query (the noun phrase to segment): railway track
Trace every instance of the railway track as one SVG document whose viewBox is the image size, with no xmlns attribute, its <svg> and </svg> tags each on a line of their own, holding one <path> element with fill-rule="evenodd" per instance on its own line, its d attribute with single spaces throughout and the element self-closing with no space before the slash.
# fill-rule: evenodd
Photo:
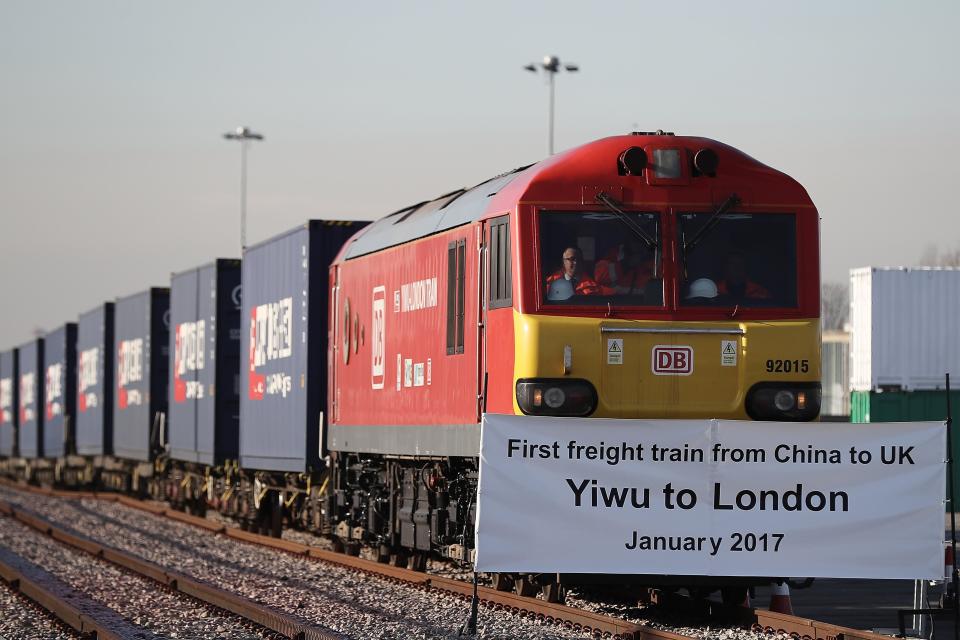
<svg viewBox="0 0 960 640">
<path fill-rule="evenodd" d="M 432 575 L 330 551 L 292 541 L 263 536 L 170 509 L 164 506 L 114 494 L 49 490 L 4 481 L 8 487 L 57 498 L 92 498 L 125 506 L 190 525 L 208 533 L 281 551 L 288 555 L 318 561 L 366 576 L 373 576 L 417 590 L 469 602 L 473 585 L 461 580 Z M 621 617 L 606 615 L 480 586 L 478 591 L 482 607 L 486 610 L 481 619 L 506 612 L 519 619 L 593 637 L 678 640 L 709 635 L 700 629 L 677 631 L 638 623 Z M 731 608 L 709 603 L 694 603 L 675 598 L 660 603 L 680 618 L 693 617 L 710 625 L 754 632 L 744 637 L 781 633 L 812 640 L 878 640 L 886 636 L 759 609 Z M 56 539 L 70 539 L 80 548 L 98 544 L 83 537 L 68 532 L 27 509 L 0 501 L 0 510 L 41 531 L 47 532 Z M 122 554 L 128 556 L 127 565 L 145 567 L 154 579 L 175 586 L 200 584 L 195 578 L 154 565 L 130 554 Z M 295 627 L 271 622 L 270 616 L 282 616 L 274 607 L 260 612 L 259 624 L 294 638 L 302 631 Z M 218 598 L 242 598 L 219 588 Z M 118 551 L 101 551 L 107 557 L 119 557 Z M 221 607 L 232 612 L 238 605 L 234 605 Z M 489 637 L 524 637 L 502 635 Z"/>
<path fill-rule="evenodd" d="M 26 596 L 55 615 L 65 624 L 87 637 L 94 633 L 96 638 L 151 640 L 155 638 L 212 637 L 229 640 L 310 638 L 316 640 L 341 640 L 341 636 L 275 613 L 253 602 L 170 571 L 130 554 L 70 533 L 22 510 L 8 510 L 0 503 L 0 511 L 13 518 L 0 521 L 0 576 Z"/>
</svg>

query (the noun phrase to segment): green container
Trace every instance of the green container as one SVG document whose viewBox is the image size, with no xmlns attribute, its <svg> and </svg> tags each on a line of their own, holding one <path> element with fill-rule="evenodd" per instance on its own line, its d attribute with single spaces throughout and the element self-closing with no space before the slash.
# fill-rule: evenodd
<svg viewBox="0 0 960 640">
<path fill-rule="evenodd" d="M 888 392 L 864 391 L 851 391 L 851 422 L 861 423 L 876 422 L 932 421 L 946 420 L 946 392 L 930 390 L 905 392 L 897 391 Z M 960 411 L 960 391 L 951 391 L 951 403 L 954 412 Z"/>
<path fill-rule="evenodd" d="M 851 392 L 851 422 L 859 423 L 880 422 L 941 421 L 946 420 L 947 404 L 947 395 L 945 391 L 930 391 Z M 960 420 L 954 419 L 952 427 L 954 488 L 957 492 L 957 502 L 960 503 Z M 951 409 L 955 416 L 960 412 L 960 391 L 951 390 Z M 946 493 L 949 498 L 949 485 Z"/>
</svg>

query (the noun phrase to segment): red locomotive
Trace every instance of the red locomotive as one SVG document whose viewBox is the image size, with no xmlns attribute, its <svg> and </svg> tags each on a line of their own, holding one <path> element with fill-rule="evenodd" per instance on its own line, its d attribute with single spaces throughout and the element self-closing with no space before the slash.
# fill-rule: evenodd
<svg viewBox="0 0 960 640">
<path fill-rule="evenodd" d="M 818 214 L 805 190 L 796 181 L 732 148 L 712 140 L 657 132 L 605 138 L 481 183 L 393 213 L 364 228 L 347 243 L 330 269 L 330 321 L 326 442 L 332 459 L 330 484 L 320 520 L 347 545 L 378 543 L 382 555 L 440 551 L 453 558 L 470 559 L 481 417 L 482 412 L 562 416 L 815 420 L 820 403 Z M 553 576 L 536 577 L 551 598 L 558 592 Z M 517 579 L 527 590 L 533 578 Z"/>
</svg>

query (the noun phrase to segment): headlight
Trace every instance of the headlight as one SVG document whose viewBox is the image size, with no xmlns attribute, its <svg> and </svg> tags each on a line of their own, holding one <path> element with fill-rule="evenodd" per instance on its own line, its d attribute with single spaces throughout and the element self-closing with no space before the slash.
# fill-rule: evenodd
<svg viewBox="0 0 960 640">
<path fill-rule="evenodd" d="M 779 410 L 783 412 L 791 410 L 794 406 L 794 395 L 792 391 L 786 390 L 779 390 L 774 396 L 774 406 Z"/>
<path fill-rule="evenodd" d="M 778 382 L 763 382 L 755 385 L 750 389 L 746 397 L 746 409 L 749 416 L 755 420 L 786 421 L 808 421 L 816 418 L 820 411 L 821 397 L 821 386 L 819 382 L 782 383 Z"/>
<path fill-rule="evenodd" d="M 516 394 L 518 405 L 523 413 L 529 415 L 560 416 L 589 416 L 597 407 L 597 392 L 588 380 L 564 379 L 520 379 L 516 385 Z"/>
<path fill-rule="evenodd" d="M 554 409 L 558 409 L 562 407 L 566 399 L 566 395 L 563 390 L 558 387 L 549 387 L 544 394 L 544 401 L 549 408 Z"/>
</svg>

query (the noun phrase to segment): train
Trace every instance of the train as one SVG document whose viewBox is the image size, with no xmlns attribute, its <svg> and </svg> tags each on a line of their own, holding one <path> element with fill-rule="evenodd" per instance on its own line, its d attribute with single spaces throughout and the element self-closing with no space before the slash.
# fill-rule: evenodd
<svg viewBox="0 0 960 640">
<path fill-rule="evenodd" d="M 788 176 L 717 140 L 655 131 L 603 138 L 367 222 L 317 219 L 245 249 L 241 260 L 221 260 L 171 276 L 171 284 L 96 306 L 59 330 L 67 338 L 48 337 L 0 354 L 0 472 L 31 482 L 102 487 L 149 496 L 199 514 L 213 508 L 239 519 L 244 528 L 278 536 L 285 525 L 328 535 L 347 554 L 370 548 L 379 560 L 422 569 L 431 553 L 469 564 L 473 557 L 481 421 L 484 413 L 589 418 L 708 418 L 815 421 L 821 408 L 819 214 L 803 186 Z M 494 586 L 562 601 L 565 586 L 599 576 L 497 574 Z M 748 582 L 673 576 L 669 582 L 738 598 Z M 60 389 L 59 413 L 38 410 Z"/>
</svg>

